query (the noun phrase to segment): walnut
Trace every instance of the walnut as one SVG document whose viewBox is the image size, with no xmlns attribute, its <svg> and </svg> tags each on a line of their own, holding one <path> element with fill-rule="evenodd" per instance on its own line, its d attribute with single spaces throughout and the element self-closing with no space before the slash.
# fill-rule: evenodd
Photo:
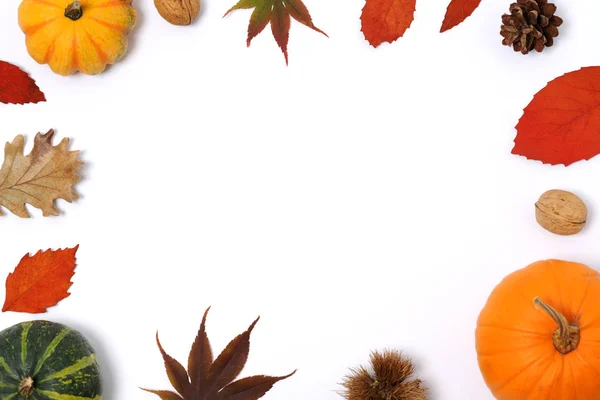
<svg viewBox="0 0 600 400">
<path fill-rule="evenodd" d="M 535 213 L 537 222 L 545 229 L 553 233 L 560 235 L 572 235 L 581 231 L 586 224 L 587 216 L 587 209 L 582 200 L 572 193 L 560 190 L 549 190 L 541 195 L 535 205 L 536 211 Z"/>
<path fill-rule="evenodd" d="M 200 0 L 154 0 L 154 3 L 160 15 L 168 22 L 175 25 L 190 25 L 198 15 L 200 10 Z"/>
</svg>

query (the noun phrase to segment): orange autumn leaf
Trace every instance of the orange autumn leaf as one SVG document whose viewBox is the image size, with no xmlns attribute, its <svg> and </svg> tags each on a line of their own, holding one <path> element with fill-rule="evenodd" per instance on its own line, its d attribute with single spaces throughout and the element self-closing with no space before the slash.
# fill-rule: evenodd
<svg viewBox="0 0 600 400">
<path fill-rule="evenodd" d="M 567 166 L 577 161 L 590 159 L 600 153 L 600 66 L 583 68 L 579 70 L 565 74 L 549 82 L 545 88 L 538 92 L 524 110 L 523 115 L 516 126 L 517 134 L 514 147 L 512 153 L 553 165 L 560 164 Z"/>
<path fill-rule="evenodd" d="M 444 32 L 454 27 L 463 22 L 466 18 L 470 16 L 479 5 L 482 0 L 451 0 L 448 6 L 447 10 L 440 32 Z"/>
<path fill-rule="evenodd" d="M 13 272 L 8 275 L 6 282 L 6 297 L 2 312 L 8 311 L 34 313 L 41 313 L 46 312 L 48 307 L 52 307 L 71 294 L 67 291 L 72 285 L 71 279 L 74 274 L 74 270 L 76 263 L 75 255 L 79 246 L 69 249 L 39 251 L 33 256 L 25 255 Z"/>
<path fill-rule="evenodd" d="M 403 36 L 405 32 L 410 26 L 414 18 L 414 14 L 416 6 L 416 0 L 366 0 L 366 4 L 362 11 L 361 19 L 362 23 L 362 31 L 365 37 L 373 47 L 378 47 L 381 43 L 386 42 L 391 43 Z"/>
</svg>

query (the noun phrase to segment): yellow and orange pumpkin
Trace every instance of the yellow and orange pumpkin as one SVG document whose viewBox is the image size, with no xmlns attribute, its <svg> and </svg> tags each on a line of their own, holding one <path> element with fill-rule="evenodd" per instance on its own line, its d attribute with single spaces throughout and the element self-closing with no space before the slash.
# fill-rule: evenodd
<svg viewBox="0 0 600 400">
<path fill-rule="evenodd" d="M 127 34 L 136 24 L 136 12 L 131 4 L 131 0 L 23 0 L 18 11 L 19 24 L 26 37 L 27 49 L 32 58 L 41 64 L 48 64 L 55 73 L 62 75 L 70 75 L 77 71 L 87 74 L 97 74 L 103 71 L 108 64 L 113 64 L 125 54 L 128 44 Z"/>
<path fill-rule="evenodd" d="M 476 331 L 476 347 L 479 365 L 483 378 L 495 397 L 500 400 L 591 400 L 600 399 L 600 275 L 595 270 L 578 263 L 555 260 L 548 260 L 535 263 L 506 277 L 492 292 L 478 319 Z"/>
</svg>

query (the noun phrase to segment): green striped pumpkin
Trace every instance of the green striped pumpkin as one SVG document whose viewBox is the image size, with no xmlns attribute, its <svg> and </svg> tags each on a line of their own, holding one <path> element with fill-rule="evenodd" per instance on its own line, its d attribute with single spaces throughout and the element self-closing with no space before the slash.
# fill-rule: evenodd
<svg viewBox="0 0 600 400">
<path fill-rule="evenodd" d="M 0 332 L 0 400 L 101 400 L 101 380 L 99 367 L 94 351 L 86 339 L 78 332 L 61 324 L 45 321 L 31 321 L 18 324 Z"/>
</svg>

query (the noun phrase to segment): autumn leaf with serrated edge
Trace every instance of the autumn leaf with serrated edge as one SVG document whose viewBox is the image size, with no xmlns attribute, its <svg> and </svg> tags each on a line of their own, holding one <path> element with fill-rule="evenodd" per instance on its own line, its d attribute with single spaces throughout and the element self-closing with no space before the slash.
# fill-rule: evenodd
<svg viewBox="0 0 600 400">
<path fill-rule="evenodd" d="M 79 151 L 68 151 L 69 138 L 65 138 L 56 146 L 52 146 L 52 140 L 55 130 L 51 130 L 45 134 L 38 133 L 35 138 L 33 149 L 28 155 L 24 157 L 24 137 L 19 135 L 10 143 L 6 143 L 4 161 L 0 171 L 0 207 L 5 207 L 14 214 L 22 218 L 29 218 L 25 205 L 27 203 L 42 210 L 44 216 L 59 215 L 59 210 L 55 208 L 54 201 L 59 198 L 71 202 L 79 197 L 73 190 L 73 185 L 79 181 L 79 176 L 75 173 L 83 164 L 78 158 Z M 0 216 L 3 214 L 0 208 Z"/>
<path fill-rule="evenodd" d="M 262 32 L 270 22 L 273 35 L 277 43 L 285 56 L 286 64 L 288 64 L 288 46 L 291 18 L 326 36 L 327 34 L 315 26 L 307 8 L 301 0 L 240 0 L 237 4 L 227 11 L 226 16 L 235 10 L 242 9 L 254 9 L 250 19 L 248 30 L 247 46 L 250 46 L 252 39 Z"/>
<path fill-rule="evenodd" d="M 448 6 L 444 20 L 441 27 L 440 32 L 444 32 L 458 25 L 471 15 L 480 4 L 481 0 L 451 0 Z"/>
<path fill-rule="evenodd" d="M 516 126 L 517 134 L 514 147 L 512 153 L 553 165 L 562 164 L 566 166 L 581 160 L 588 160 L 600 153 L 600 66 L 585 67 L 558 77 L 551 81 L 533 97 L 532 101 L 525 108 L 522 116 Z"/>
<path fill-rule="evenodd" d="M 377 47 L 384 42 L 391 43 L 402 37 L 413 21 L 416 4 L 416 0 L 367 0 L 364 7 L 361 15 L 362 31 L 365 37 L 373 47 Z"/>
<path fill-rule="evenodd" d="M 73 248 L 39 251 L 33 257 L 28 254 L 23 257 L 13 272 L 8 275 L 6 282 L 6 296 L 2 311 L 24 312 L 31 313 L 42 313 L 70 295 L 68 291 L 72 284 L 71 279 L 75 272 L 77 246 Z"/>
<path fill-rule="evenodd" d="M 205 327 L 209 307 L 205 312 L 196 338 L 189 354 L 187 371 L 180 363 L 166 353 L 159 340 L 157 332 L 156 341 L 163 358 L 168 377 L 173 387 L 177 391 L 141 389 L 159 396 L 163 400 L 255 400 L 261 398 L 272 388 L 274 384 L 293 375 L 295 371 L 288 375 L 279 377 L 260 375 L 244 378 L 234 381 L 241 372 L 248 359 L 250 344 L 250 335 L 260 317 L 255 320 L 246 331 L 232 340 L 214 361 L 211 347 Z"/>
<path fill-rule="evenodd" d="M 33 79 L 25 72 L 18 67 L 10 63 L 4 61 L 0 61 L 0 102 L 7 104 L 15 104 L 36 103 L 46 101 L 45 95 L 41 91 Z"/>
</svg>

